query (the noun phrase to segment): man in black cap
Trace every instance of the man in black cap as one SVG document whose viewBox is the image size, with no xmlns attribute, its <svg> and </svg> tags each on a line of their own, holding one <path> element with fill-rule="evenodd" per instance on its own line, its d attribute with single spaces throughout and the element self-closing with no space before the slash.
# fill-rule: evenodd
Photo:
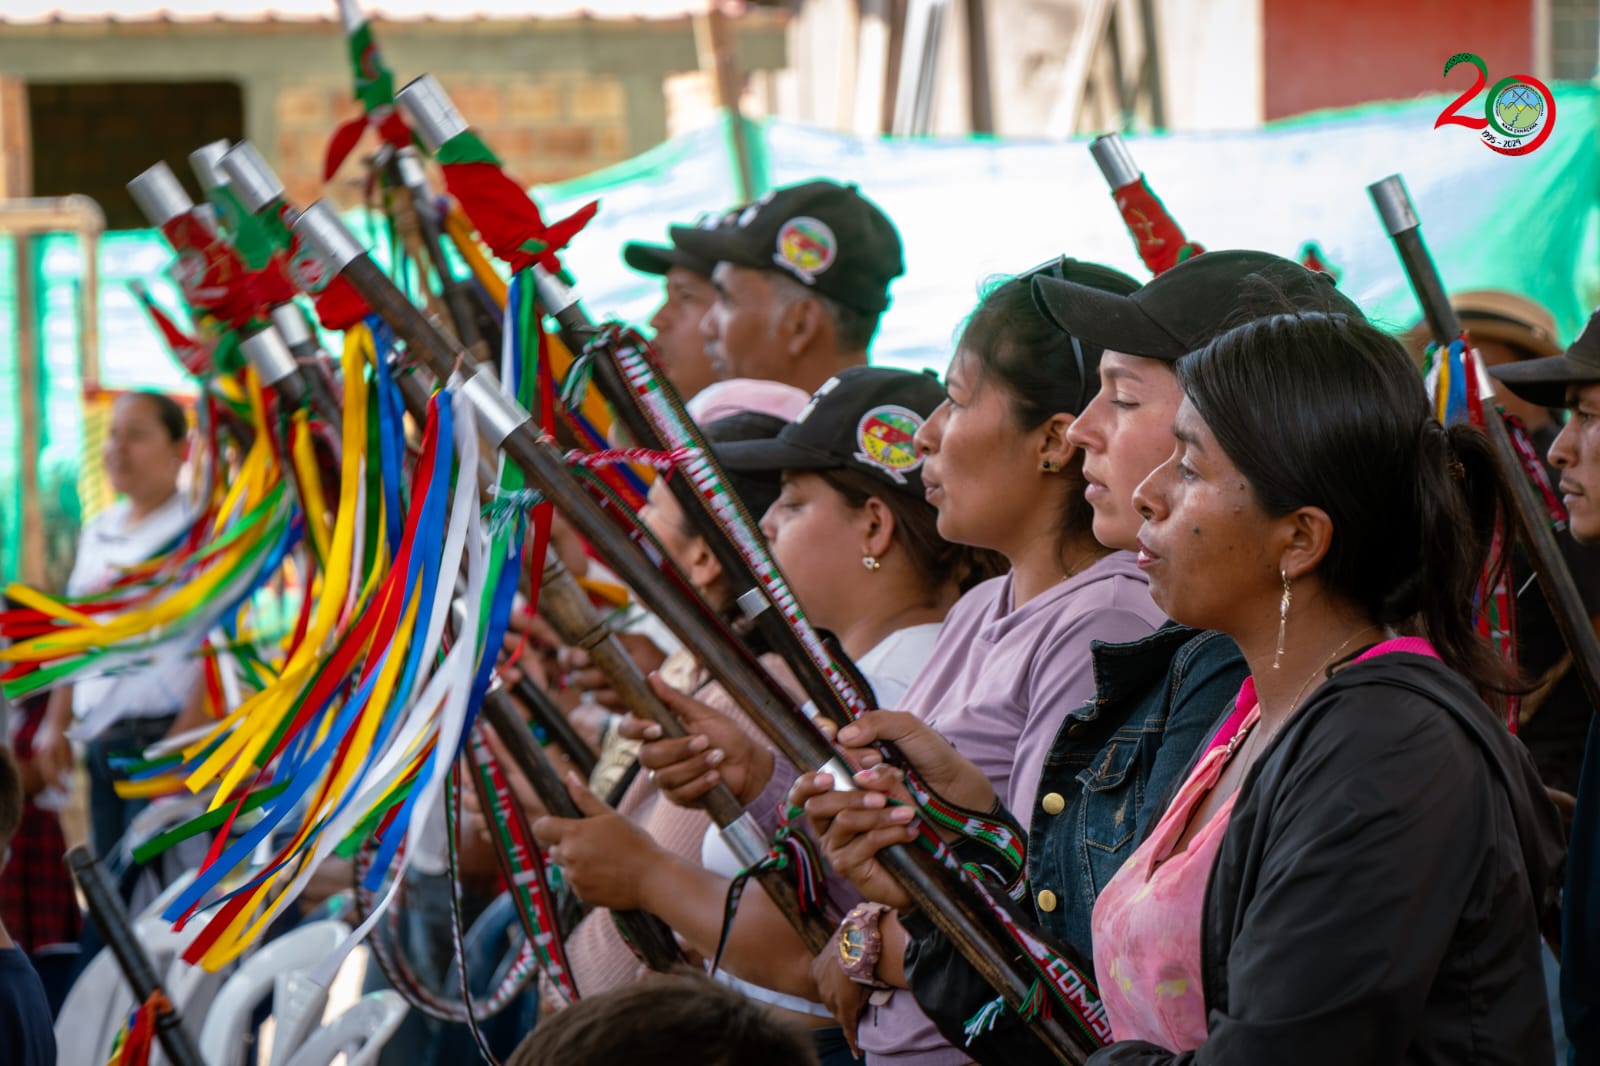
<svg viewBox="0 0 1600 1066">
<path fill-rule="evenodd" d="M 811 392 L 843 368 L 864 364 L 882 312 L 889 306 L 888 284 L 904 272 L 901 243 L 892 223 L 877 206 L 862 197 L 855 187 L 819 180 L 779 188 L 748 207 L 698 227 L 671 227 L 675 248 L 716 264 L 712 276 L 717 298 L 700 324 L 708 357 L 721 376 L 777 380 Z"/>
<path fill-rule="evenodd" d="M 1562 354 L 1489 368 L 1491 374 L 1521 398 L 1544 407 L 1571 409 L 1570 418 L 1550 446 L 1548 459 L 1560 472 L 1558 488 L 1568 513 L 1570 533 L 1582 544 L 1600 545 L 1600 312 L 1595 313 L 1577 340 Z M 1591 724 L 1573 814 L 1565 884 L 1562 900 L 1561 1009 L 1571 1063 L 1600 1062 L 1600 737 Z"/>
<path fill-rule="evenodd" d="M 630 242 L 623 247 L 623 258 L 628 265 L 638 272 L 664 278 L 664 300 L 649 320 L 663 371 L 683 401 L 687 401 L 720 377 L 707 356 L 699 324 L 714 302 L 716 294 L 711 282 L 713 262 L 686 251 L 674 241 L 667 245 Z"/>
</svg>

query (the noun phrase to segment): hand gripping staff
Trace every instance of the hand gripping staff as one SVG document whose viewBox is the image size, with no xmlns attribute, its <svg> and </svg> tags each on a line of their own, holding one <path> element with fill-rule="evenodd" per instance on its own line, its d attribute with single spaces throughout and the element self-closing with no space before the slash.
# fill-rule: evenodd
<svg viewBox="0 0 1600 1066">
<path fill-rule="evenodd" d="M 618 529 L 569 471 L 562 455 L 532 424 L 529 414 L 504 394 L 493 376 L 480 369 L 462 377 L 459 389 L 481 415 L 479 427 L 574 524 L 660 618 L 697 652 L 717 679 L 796 765 L 826 767 L 847 788 L 853 770 L 741 647 L 727 636 L 661 567 L 660 556 Z M 935 832 L 926 828 L 919 848 L 902 844 L 883 853 L 880 860 L 914 900 L 1065 1063 L 1080 1063 L 1110 1039 L 1109 1026 L 1086 964 L 1073 962 L 1022 926 L 1008 902 L 962 867 Z M 466 358 L 395 288 L 325 204 L 309 207 L 294 228 L 326 257 L 327 268 L 349 280 L 405 342 L 410 352 L 443 378 L 451 377 Z"/>
<path fill-rule="evenodd" d="M 1536 569 L 1538 580 L 1592 707 L 1600 708 L 1600 648 L 1584 605 L 1553 534 L 1550 509 L 1530 480 L 1530 471 L 1513 442 L 1503 419 L 1481 409 L 1484 402 L 1492 402 L 1494 388 L 1480 357 L 1452 308 L 1435 264 L 1421 234 L 1419 218 L 1400 175 L 1392 175 L 1367 188 L 1391 238 L 1437 345 L 1462 357 L 1461 367 L 1468 371 L 1469 407 L 1479 408 L 1474 422 L 1486 432 L 1502 475 L 1513 492 L 1517 524 Z"/>
<path fill-rule="evenodd" d="M 1135 242 L 1142 261 L 1151 272 L 1158 275 L 1205 249 L 1188 238 L 1154 193 L 1119 134 L 1111 133 L 1096 138 L 1090 145 L 1090 150 L 1112 190 L 1113 198 Z"/>
<path fill-rule="evenodd" d="M 568 645 L 585 649 L 632 713 L 658 723 L 669 738 L 687 735 L 681 723 L 656 696 L 643 674 L 555 552 L 547 552 L 538 597 L 538 610 Z M 700 804 L 721 829 L 723 838 L 746 869 L 756 870 L 759 881 L 813 952 L 822 950 L 832 936 L 832 925 L 822 915 L 821 900 L 802 895 L 777 863 L 779 859 L 752 818 L 726 786 L 718 784 Z M 621 795 L 607 798 L 613 806 Z"/>
</svg>

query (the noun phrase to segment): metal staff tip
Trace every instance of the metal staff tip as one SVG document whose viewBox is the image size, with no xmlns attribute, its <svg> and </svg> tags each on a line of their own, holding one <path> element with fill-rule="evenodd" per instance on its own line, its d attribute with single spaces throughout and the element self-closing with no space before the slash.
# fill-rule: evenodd
<svg viewBox="0 0 1600 1066">
<path fill-rule="evenodd" d="M 1399 174 L 1394 174 L 1368 186 L 1368 190 L 1390 236 L 1396 236 L 1406 231 L 1417 229 L 1421 224 L 1402 178 Z"/>
<path fill-rule="evenodd" d="M 205 145 L 191 152 L 189 157 L 191 166 L 203 191 L 208 193 L 227 184 L 227 178 L 221 167 L 221 161 L 231 147 L 227 140 L 218 140 Z"/>
<path fill-rule="evenodd" d="M 1142 173 L 1119 134 L 1109 133 L 1096 138 L 1090 143 L 1090 151 L 1108 183 L 1115 190 L 1140 181 Z"/>
<path fill-rule="evenodd" d="M 257 371 L 263 385 L 275 385 L 295 372 L 297 365 L 294 356 L 276 328 L 269 326 L 240 340 L 240 349 Z"/>
<path fill-rule="evenodd" d="M 339 0 L 338 4 L 341 22 L 344 33 L 348 36 L 353 35 L 366 20 L 355 0 Z"/>
<path fill-rule="evenodd" d="M 578 303 L 578 297 L 574 288 L 558 277 L 549 273 L 541 266 L 535 264 L 533 270 L 536 293 L 547 314 L 557 317 L 564 311 Z"/>
<path fill-rule="evenodd" d="M 232 186 L 245 209 L 254 215 L 284 196 L 284 187 L 275 173 L 252 143 L 242 140 L 220 159 L 220 169 Z"/>
<path fill-rule="evenodd" d="M 159 227 L 176 217 L 194 209 L 194 204 L 166 162 L 158 162 L 128 182 L 126 186 L 132 199 L 152 225 Z"/>
<path fill-rule="evenodd" d="M 431 154 L 449 140 L 468 129 L 468 123 L 433 76 L 424 75 L 415 79 L 397 92 L 396 100 L 425 148 Z"/>
<path fill-rule="evenodd" d="M 308 206 L 291 228 L 294 234 L 301 239 L 306 247 L 323 260 L 323 265 L 332 273 L 339 273 L 351 262 L 365 254 L 365 250 L 338 217 L 335 211 L 323 201 L 319 200 Z"/>
<path fill-rule="evenodd" d="M 313 340 L 311 332 L 304 316 L 298 308 L 291 304 L 281 304 L 270 311 L 270 319 L 285 342 L 291 346 Z"/>
</svg>

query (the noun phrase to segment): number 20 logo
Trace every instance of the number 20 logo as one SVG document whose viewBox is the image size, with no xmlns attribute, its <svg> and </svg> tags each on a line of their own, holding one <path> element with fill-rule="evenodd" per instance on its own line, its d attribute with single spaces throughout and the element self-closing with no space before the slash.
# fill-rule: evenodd
<svg viewBox="0 0 1600 1066">
<path fill-rule="evenodd" d="M 1483 144 L 1499 153 L 1512 156 L 1528 154 L 1540 147 L 1549 137 L 1557 117 L 1554 96 L 1543 82 L 1527 74 L 1514 74 L 1501 79 L 1488 90 L 1482 118 L 1461 114 L 1459 110 L 1483 90 L 1488 80 L 1486 64 L 1478 55 L 1463 52 L 1452 56 L 1445 65 L 1443 75 L 1447 76 L 1458 64 L 1469 63 L 1476 69 L 1478 77 L 1471 86 L 1442 110 L 1435 123 L 1436 129 L 1446 125 L 1459 125 L 1478 131 Z"/>
</svg>

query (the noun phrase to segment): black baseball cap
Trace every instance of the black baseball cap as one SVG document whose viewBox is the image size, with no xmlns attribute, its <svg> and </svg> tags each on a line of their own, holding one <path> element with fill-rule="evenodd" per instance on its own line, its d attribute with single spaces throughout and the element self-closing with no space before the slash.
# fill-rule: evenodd
<svg viewBox="0 0 1600 1066">
<path fill-rule="evenodd" d="M 1540 406 L 1560 408 L 1568 406 L 1567 391 L 1569 386 L 1600 383 L 1600 312 L 1596 310 L 1575 342 L 1563 354 L 1517 362 L 1489 368 L 1490 375 L 1507 386 L 1516 395 Z"/>
<path fill-rule="evenodd" d="M 673 267 L 680 267 L 702 276 L 709 278 L 714 267 L 714 262 L 684 250 L 674 242 L 667 245 L 660 245 L 641 242 L 628 242 L 623 247 L 623 258 L 627 265 L 638 272 L 655 276 L 665 276 Z"/>
<path fill-rule="evenodd" d="M 790 470 L 816 471 L 836 469 L 856 470 L 872 476 L 889 487 L 921 499 L 924 491 L 919 473 L 923 459 L 911 441 L 917 431 L 946 398 L 945 388 L 932 373 L 863 366 L 846 369 L 820 386 L 802 412 L 774 438 L 713 446 L 717 459 L 729 472 L 748 473 Z"/>
<path fill-rule="evenodd" d="M 1125 295 L 1092 284 L 1041 276 L 1032 281 L 1035 303 L 1060 329 L 1102 349 L 1172 361 L 1200 348 L 1237 323 L 1253 299 L 1260 299 L 1260 312 L 1293 311 L 1335 312 L 1366 320 L 1358 306 L 1336 288 L 1332 276 L 1265 251 L 1225 250 L 1198 254 L 1157 276 L 1135 292 Z"/>
<path fill-rule="evenodd" d="M 889 307 L 888 287 L 892 280 L 904 273 L 902 245 L 895 227 L 881 209 L 861 195 L 856 186 L 816 180 L 778 188 L 747 207 L 695 227 L 673 226 L 670 231 L 675 248 L 713 263 L 725 262 L 756 269 L 774 270 L 848 307 L 875 315 Z"/>
</svg>

